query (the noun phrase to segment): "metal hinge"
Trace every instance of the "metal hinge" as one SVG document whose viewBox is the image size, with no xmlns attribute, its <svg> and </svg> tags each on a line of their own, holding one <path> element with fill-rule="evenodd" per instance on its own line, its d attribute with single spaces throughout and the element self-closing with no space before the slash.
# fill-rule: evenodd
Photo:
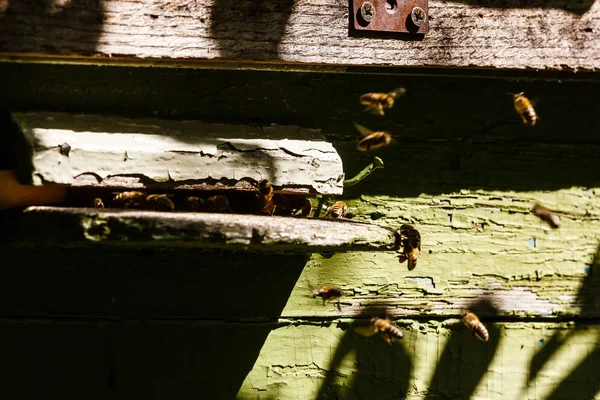
<svg viewBox="0 0 600 400">
<path fill-rule="evenodd" d="M 428 32 L 429 27 L 428 20 L 428 0 L 352 0 L 353 24 L 354 28 L 359 31 L 370 31 L 393 32 L 416 34 L 424 34 Z"/>
</svg>

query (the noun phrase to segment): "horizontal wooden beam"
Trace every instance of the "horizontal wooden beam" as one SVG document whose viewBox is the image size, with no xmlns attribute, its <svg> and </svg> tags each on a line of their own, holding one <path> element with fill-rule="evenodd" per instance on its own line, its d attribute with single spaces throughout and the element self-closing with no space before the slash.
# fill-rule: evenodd
<svg viewBox="0 0 600 400">
<path fill-rule="evenodd" d="M 23 214 L 17 224 L 19 232 L 13 238 L 15 245 L 48 244 L 54 246 L 74 246 L 95 243 L 125 246 L 177 246 L 195 248 L 222 248 L 230 250 L 240 249 L 261 251 L 312 252 L 361 251 L 387 251 L 396 249 L 396 232 L 392 229 L 364 223 L 306 218 L 228 214 L 140 211 L 50 207 L 29 207 Z"/>
<path fill-rule="evenodd" d="M 289 126 L 258 126 L 211 124 L 198 121 L 173 121 L 154 119 L 139 119 L 60 113 L 16 113 L 14 117 L 33 146 L 32 171 L 34 184 L 53 183 L 75 186 L 117 188 L 154 188 L 212 190 L 219 189 L 256 190 L 256 181 L 267 179 L 281 191 L 327 194 L 342 194 L 344 174 L 341 160 L 334 147 L 321 137 L 318 130 Z M 68 144 L 68 151 L 61 151 L 58 146 Z"/>
<path fill-rule="evenodd" d="M 349 3 L 332 0 L 320 0 L 265 2 L 246 0 L 201 0 L 193 2 L 181 0 L 166 2 L 115 0 L 102 2 L 83 0 L 59 2 L 55 4 L 9 1 L 7 7 L 0 11 L 0 51 L 6 57 L 17 55 L 94 56 L 99 58 L 120 57 L 143 59 L 187 59 L 298 63 L 316 63 L 330 65 L 369 65 L 539 69 L 564 70 L 597 70 L 600 66 L 600 46 L 597 35 L 600 30 L 600 4 L 591 0 L 575 2 L 556 0 L 523 4 L 517 0 L 502 2 L 502 8 L 493 0 L 429 1 L 429 33 L 419 41 L 411 37 L 374 35 L 362 36 L 349 30 Z"/>
</svg>

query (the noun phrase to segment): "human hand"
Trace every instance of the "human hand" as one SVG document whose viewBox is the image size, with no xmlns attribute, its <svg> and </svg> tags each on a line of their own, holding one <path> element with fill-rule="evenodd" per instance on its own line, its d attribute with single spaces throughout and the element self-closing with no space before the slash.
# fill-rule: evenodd
<svg viewBox="0 0 600 400">
<path fill-rule="evenodd" d="M 66 196 L 66 192 L 65 188 L 57 185 L 46 185 L 42 186 L 24 185 L 20 184 L 11 170 L 0 170 L 0 210 L 4 210 L 12 208 L 20 208 L 37 205 L 44 205 L 58 203 L 64 200 Z"/>
</svg>

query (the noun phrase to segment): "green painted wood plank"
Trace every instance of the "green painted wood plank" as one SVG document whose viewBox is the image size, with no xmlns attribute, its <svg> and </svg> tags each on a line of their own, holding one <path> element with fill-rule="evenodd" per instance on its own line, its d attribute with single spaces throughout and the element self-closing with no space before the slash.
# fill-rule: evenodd
<svg viewBox="0 0 600 400">
<path fill-rule="evenodd" d="M 595 379 L 600 365 L 600 331 L 597 326 L 581 325 L 576 326 L 571 323 L 486 323 L 490 334 L 490 339 L 487 343 L 476 340 L 458 320 L 418 322 L 400 319 L 397 324 L 405 332 L 403 341 L 390 346 L 377 336 L 366 338 L 355 334 L 352 325 L 342 323 L 322 325 L 295 324 L 278 328 L 270 333 L 253 369 L 246 378 L 237 398 L 245 400 L 262 399 L 364 399 L 387 398 L 426 399 L 540 399 L 577 398 L 600 399 L 600 383 Z"/>
</svg>

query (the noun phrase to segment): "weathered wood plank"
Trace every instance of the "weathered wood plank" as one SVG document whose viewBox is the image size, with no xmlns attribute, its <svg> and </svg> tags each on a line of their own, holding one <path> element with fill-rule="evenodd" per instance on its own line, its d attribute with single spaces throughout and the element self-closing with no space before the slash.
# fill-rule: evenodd
<svg viewBox="0 0 600 400">
<path fill-rule="evenodd" d="M 137 211 L 110 209 L 102 210 L 83 208 L 53 207 L 40 206 L 27 208 L 16 224 L 18 232 L 13 236 L 13 246 L 85 246 L 95 243 L 122 246 L 177 246 L 195 248 L 219 248 L 231 250 L 280 251 L 308 253 L 313 252 L 356 251 L 388 251 L 396 248 L 397 235 L 394 229 L 365 223 L 337 220 L 323 220 L 308 218 L 212 213 Z"/>
<path fill-rule="evenodd" d="M 332 0 L 266 2 L 222 0 L 178 1 L 165 2 L 114 0 L 98 3 L 92 0 L 82 0 L 51 6 L 43 5 L 30 1 L 9 2 L 6 8 L 0 11 L 0 51 L 5 54 L 90 55 L 109 57 L 271 61 L 289 63 L 316 63 L 342 65 L 446 66 L 459 67 L 565 69 L 596 69 L 600 67 L 600 45 L 597 39 L 600 31 L 600 5 L 592 0 L 573 2 L 558 0 L 522 3 L 516 0 L 504 2 L 500 6 L 494 1 L 429 1 L 430 32 L 420 41 L 395 38 L 359 37 L 349 34 L 348 3 Z"/>
<path fill-rule="evenodd" d="M 398 264 L 397 253 L 381 253 L 374 256 L 365 253 L 337 254 L 330 258 L 314 255 L 305 269 L 284 311 L 284 316 L 356 316 L 371 308 L 396 316 L 457 315 L 461 309 L 482 300 L 489 302 L 497 314 L 509 316 L 545 316 L 576 315 L 588 317 L 600 317 L 598 298 L 599 283 L 593 272 L 600 266 L 600 198 L 597 189 L 572 188 L 553 192 L 519 192 L 475 190 L 443 195 L 424 195 L 414 198 L 402 198 L 377 195 L 347 202 L 359 221 L 368 221 L 383 226 L 398 226 L 403 223 L 412 223 L 422 234 L 423 254 L 414 271 L 408 271 L 405 264 Z M 317 300 L 310 298 L 310 291 L 322 283 L 341 288 L 346 294 L 340 313 L 333 305 L 324 306 Z M 535 201 L 542 201 L 562 216 L 559 230 L 551 230 L 529 211 Z M 492 311 L 482 310 L 484 316 Z"/>
<path fill-rule="evenodd" d="M 597 380 L 597 370 L 600 366 L 600 332 L 597 327 L 586 325 L 534 323 L 491 323 L 484 320 L 491 335 L 488 342 L 477 341 L 458 320 L 419 322 L 404 320 L 395 322 L 404 331 L 404 340 L 389 347 L 380 337 L 360 338 L 349 324 L 320 325 L 316 326 L 298 324 L 279 328 L 270 333 L 253 369 L 247 377 L 238 395 L 238 399 L 374 399 L 385 398 L 428 399 L 530 399 L 534 400 L 575 398 L 598 399 L 600 386 Z"/>
<path fill-rule="evenodd" d="M 17 113 L 13 116 L 33 145 L 32 161 L 34 184 L 45 182 L 90 187 L 148 188 L 205 189 L 206 187 L 224 189 L 245 180 L 257 181 L 267 179 L 281 190 L 328 194 L 342 194 L 344 176 L 341 160 L 334 147 L 320 136 L 318 131 L 291 126 L 271 126 L 261 127 L 209 124 L 198 121 L 174 121 L 154 119 L 139 119 L 59 113 Z M 62 154 L 57 146 L 65 143 L 70 146 L 69 154 Z M 256 187 L 248 183 L 250 190 L 257 191 Z"/>
</svg>

